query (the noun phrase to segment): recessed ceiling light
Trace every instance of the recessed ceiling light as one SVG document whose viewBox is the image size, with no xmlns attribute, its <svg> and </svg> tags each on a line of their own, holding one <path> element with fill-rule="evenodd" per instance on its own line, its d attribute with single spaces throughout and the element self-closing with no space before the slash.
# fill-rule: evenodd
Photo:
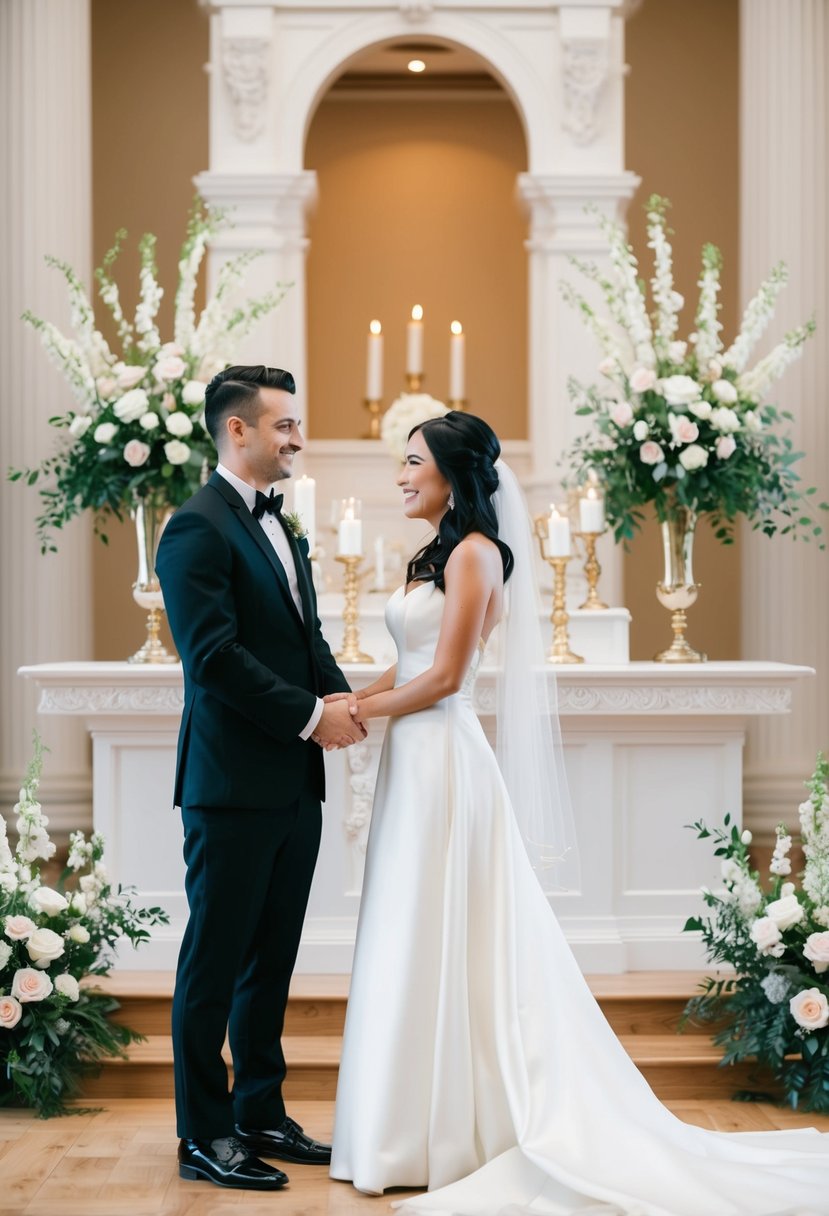
<svg viewBox="0 0 829 1216">
<path fill-rule="evenodd" d="M 409 70 L 414 73 L 421 73 L 426 70 L 426 65 L 424 61 L 420 59 L 411 59 L 407 65 Z"/>
</svg>

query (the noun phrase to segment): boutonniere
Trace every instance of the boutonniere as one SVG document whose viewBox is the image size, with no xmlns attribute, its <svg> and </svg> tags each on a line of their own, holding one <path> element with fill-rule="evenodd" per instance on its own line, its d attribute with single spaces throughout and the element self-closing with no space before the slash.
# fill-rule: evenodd
<svg viewBox="0 0 829 1216">
<path fill-rule="evenodd" d="M 285 525 L 292 535 L 297 541 L 301 541 L 307 537 L 308 533 L 300 515 L 295 512 L 283 512 L 282 517 Z"/>
</svg>

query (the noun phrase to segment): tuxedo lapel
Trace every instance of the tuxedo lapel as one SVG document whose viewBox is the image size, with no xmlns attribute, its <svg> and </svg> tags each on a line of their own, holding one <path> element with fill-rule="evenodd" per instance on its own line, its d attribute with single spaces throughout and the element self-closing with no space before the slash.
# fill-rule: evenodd
<svg viewBox="0 0 829 1216">
<path fill-rule="evenodd" d="M 307 559 L 301 548 L 300 543 L 280 514 L 279 521 L 288 539 L 294 559 L 306 630 L 310 637 L 314 627 L 314 614 L 310 583 L 310 571 Z"/>
<path fill-rule="evenodd" d="M 261 551 L 276 575 L 288 609 L 302 627 L 307 628 L 306 622 L 302 620 L 290 591 L 287 574 L 283 565 L 259 523 L 255 520 L 238 492 L 218 473 L 214 471 L 207 483 L 222 496 Z M 305 598 L 303 594 L 303 604 L 305 607 Z"/>
</svg>

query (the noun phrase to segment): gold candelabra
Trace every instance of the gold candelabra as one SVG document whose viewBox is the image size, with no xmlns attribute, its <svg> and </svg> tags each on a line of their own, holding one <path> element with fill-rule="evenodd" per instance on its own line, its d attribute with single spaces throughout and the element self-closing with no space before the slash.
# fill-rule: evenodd
<svg viewBox="0 0 829 1216">
<path fill-rule="evenodd" d="M 468 406 L 468 399 L 450 399 L 447 403 L 449 409 L 462 412 L 465 412 Z"/>
<path fill-rule="evenodd" d="M 551 621 L 553 628 L 553 642 L 546 660 L 555 664 L 574 664 L 583 663 L 584 659 L 571 651 L 568 630 L 569 615 L 566 608 L 566 568 L 571 556 L 548 556 L 546 548 L 548 536 L 548 518 L 542 515 L 535 518 L 534 523 L 535 533 L 538 539 L 542 559 L 550 565 L 554 573 L 553 604 L 551 615 Z"/>
<path fill-rule="evenodd" d="M 422 391 L 423 385 L 425 378 L 425 373 L 419 372 L 415 373 L 406 371 L 405 376 L 406 391 L 409 393 L 417 393 Z"/>
<path fill-rule="evenodd" d="M 361 555 L 336 555 L 336 560 L 344 565 L 344 606 L 343 610 L 344 632 L 342 649 L 334 655 L 338 662 L 353 663 L 374 663 L 373 657 L 360 650 L 358 596 L 361 575 L 358 568 L 363 559 Z"/>
<path fill-rule="evenodd" d="M 375 440 L 380 439 L 380 421 L 383 411 L 381 399 L 370 399 L 366 398 L 363 403 L 369 414 L 369 429 L 367 434 L 363 438 Z"/>
<path fill-rule="evenodd" d="M 596 544 L 601 532 L 589 532 L 583 531 L 575 534 L 584 544 L 586 559 L 584 565 L 584 570 L 588 585 L 588 593 L 585 602 L 580 605 L 580 610 L 607 610 L 608 606 L 600 599 L 597 590 L 597 586 L 601 572 L 601 567 L 596 556 Z"/>
</svg>

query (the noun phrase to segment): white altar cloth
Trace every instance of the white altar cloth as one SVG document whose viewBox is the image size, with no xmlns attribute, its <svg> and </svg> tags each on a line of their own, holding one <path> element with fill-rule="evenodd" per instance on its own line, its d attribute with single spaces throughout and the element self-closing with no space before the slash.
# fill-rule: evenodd
<svg viewBox="0 0 829 1216">
<path fill-rule="evenodd" d="M 717 824 L 728 810 L 739 823 L 742 804 L 742 751 L 747 720 L 756 715 L 788 713 L 797 682 L 815 673 L 810 668 L 767 662 L 713 662 L 702 665 L 592 664 L 557 669 L 558 699 L 582 859 L 582 889 L 551 898 L 582 967 L 592 973 L 648 969 L 697 969 L 704 964 L 699 940 L 680 931 L 686 917 L 700 911 L 699 886 L 717 882 L 715 858 L 684 826 L 700 817 Z M 140 667 L 122 663 L 59 663 L 20 668 L 20 674 L 40 687 L 40 713 L 78 715 L 93 739 L 93 816 L 95 829 L 105 835 L 107 864 L 114 881 L 136 886 L 143 901 L 167 907 L 173 921 L 137 953 L 124 950 L 118 966 L 173 969 L 186 917 L 179 813 L 171 807 L 176 738 L 183 697 L 181 666 Z M 329 797 L 324 810 L 323 840 L 297 969 L 307 973 L 342 973 L 350 970 L 373 788 L 384 726 L 373 721 L 367 741 L 326 757 Z M 488 731 L 494 724 L 494 673 L 484 666 L 476 686 L 476 707 Z M 354 666 L 343 668 L 355 689 L 372 682 L 382 667 Z"/>
</svg>

